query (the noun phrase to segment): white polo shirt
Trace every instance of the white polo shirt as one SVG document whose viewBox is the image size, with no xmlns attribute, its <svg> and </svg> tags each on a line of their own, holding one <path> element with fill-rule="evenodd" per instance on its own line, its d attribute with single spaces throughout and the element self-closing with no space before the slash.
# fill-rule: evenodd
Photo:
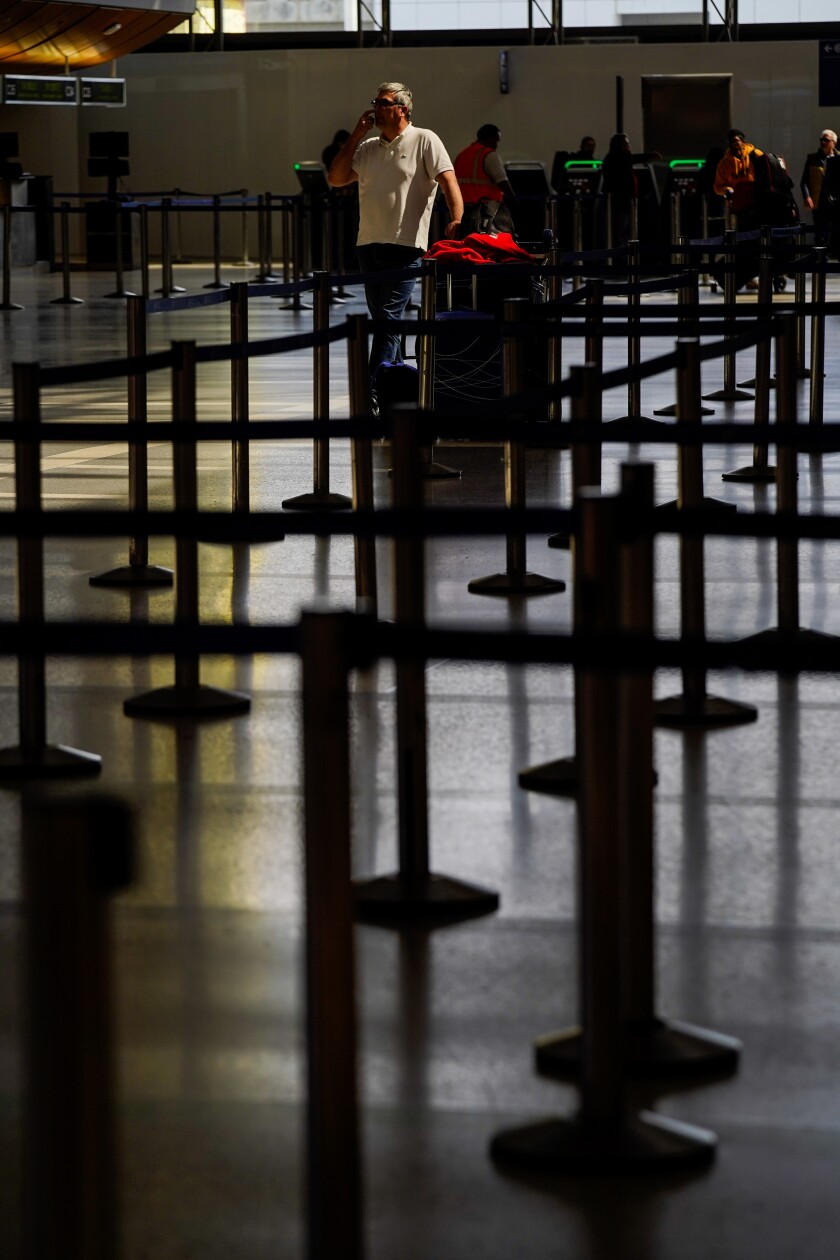
<svg viewBox="0 0 840 1260">
<path fill-rule="evenodd" d="M 360 225 L 357 244 L 389 243 L 426 250 L 432 208 L 437 190 L 436 176 L 454 167 L 440 139 L 434 132 L 409 125 L 390 143 L 381 135 L 367 138 L 358 147 L 351 163 L 358 175 L 360 206 Z"/>
</svg>

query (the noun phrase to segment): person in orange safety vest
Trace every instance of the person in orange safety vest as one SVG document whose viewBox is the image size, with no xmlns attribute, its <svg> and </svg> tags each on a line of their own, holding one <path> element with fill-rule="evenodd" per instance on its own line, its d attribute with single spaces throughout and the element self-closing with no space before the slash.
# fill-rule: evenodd
<svg viewBox="0 0 840 1260">
<path fill-rule="evenodd" d="M 477 132 L 476 140 L 460 152 L 455 159 L 454 169 L 465 207 L 463 218 L 458 236 L 462 238 L 472 232 L 508 232 L 513 234 L 514 228 L 509 205 L 515 202 L 515 195 L 507 177 L 503 163 L 496 151 L 501 139 L 501 130 L 493 124 L 484 124 Z"/>
</svg>

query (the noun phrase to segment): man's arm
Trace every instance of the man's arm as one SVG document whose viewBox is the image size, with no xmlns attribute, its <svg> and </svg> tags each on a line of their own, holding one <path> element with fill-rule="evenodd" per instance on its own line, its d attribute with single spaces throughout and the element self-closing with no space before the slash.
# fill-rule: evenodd
<svg viewBox="0 0 840 1260">
<path fill-rule="evenodd" d="M 442 171 L 435 179 L 443 191 L 448 207 L 450 221 L 447 226 L 445 235 L 450 239 L 454 236 L 463 216 L 464 208 L 462 196 L 453 170 Z"/>
<path fill-rule="evenodd" d="M 352 165 L 353 158 L 359 145 L 367 136 L 374 126 L 374 116 L 372 110 L 366 110 L 359 119 L 353 132 L 334 158 L 327 174 L 327 181 L 331 187 L 344 187 L 358 180 L 358 175 Z"/>
<path fill-rule="evenodd" d="M 725 155 L 719 163 L 717 167 L 713 187 L 714 193 L 719 196 L 726 197 L 731 195 L 733 191 L 733 187 L 730 181 L 731 171 Z"/>
</svg>

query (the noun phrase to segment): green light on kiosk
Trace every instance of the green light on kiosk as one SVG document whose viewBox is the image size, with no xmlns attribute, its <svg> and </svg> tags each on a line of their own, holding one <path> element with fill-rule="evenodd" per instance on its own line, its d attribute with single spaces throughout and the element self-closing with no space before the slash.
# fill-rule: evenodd
<svg viewBox="0 0 840 1260">
<path fill-rule="evenodd" d="M 669 168 L 673 170 L 678 169 L 701 169 L 705 164 L 704 159 L 674 159 L 669 162 Z"/>
<path fill-rule="evenodd" d="M 301 167 L 299 163 L 295 163 L 294 166 L 294 170 L 296 171 L 300 171 Z"/>
<path fill-rule="evenodd" d="M 603 163 L 599 160 L 570 160 L 565 163 L 565 170 L 600 170 Z"/>
</svg>

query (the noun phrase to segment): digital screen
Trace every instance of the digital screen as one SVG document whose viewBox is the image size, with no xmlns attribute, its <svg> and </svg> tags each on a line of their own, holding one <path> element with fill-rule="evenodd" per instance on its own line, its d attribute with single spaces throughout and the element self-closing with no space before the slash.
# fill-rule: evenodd
<svg viewBox="0 0 840 1260">
<path fill-rule="evenodd" d="M 83 107 L 97 105 L 102 106 L 121 107 L 126 105 L 126 81 L 121 78 L 83 78 L 79 80 L 81 95 L 81 103 Z"/>
<path fill-rule="evenodd" d="M 78 89 L 77 80 L 72 77 L 9 75 L 3 75 L 3 102 L 9 104 L 77 105 L 78 101 Z"/>
<path fill-rule="evenodd" d="M 694 170 L 701 169 L 705 164 L 703 159 L 674 159 L 669 162 L 669 168 L 676 171 L 681 170 Z"/>
<path fill-rule="evenodd" d="M 580 160 L 575 159 L 566 161 L 565 166 L 566 171 L 596 171 L 602 169 L 602 164 L 601 160 Z"/>
</svg>

